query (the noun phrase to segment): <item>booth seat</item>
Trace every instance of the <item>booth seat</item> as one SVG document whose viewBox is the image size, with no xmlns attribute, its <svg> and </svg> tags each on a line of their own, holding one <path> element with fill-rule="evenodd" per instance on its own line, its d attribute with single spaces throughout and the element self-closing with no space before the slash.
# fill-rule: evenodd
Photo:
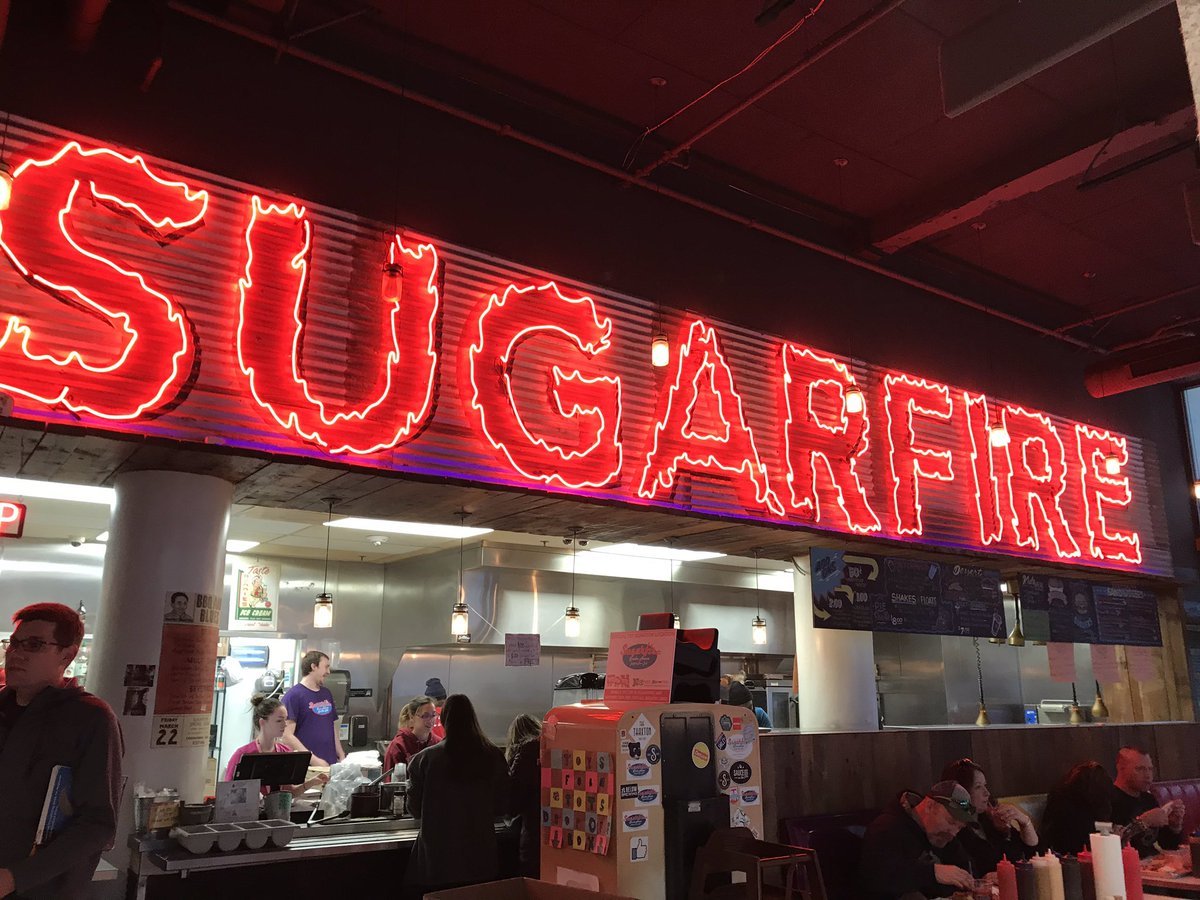
<svg viewBox="0 0 1200 900">
<path fill-rule="evenodd" d="M 1200 779 L 1184 779 L 1181 780 L 1158 782 L 1151 786 L 1151 792 L 1155 797 L 1160 806 L 1174 799 L 1182 800 L 1186 808 L 1183 826 L 1183 834 L 1192 835 L 1200 825 Z"/>
</svg>

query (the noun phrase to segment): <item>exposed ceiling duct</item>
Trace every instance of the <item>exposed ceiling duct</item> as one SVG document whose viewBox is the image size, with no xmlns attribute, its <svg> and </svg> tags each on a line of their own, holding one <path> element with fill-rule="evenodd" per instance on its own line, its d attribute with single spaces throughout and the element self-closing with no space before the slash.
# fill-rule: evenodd
<svg viewBox="0 0 1200 900">
<path fill-rule="evenodd" d="M 75 0 L 72 6 L 72 11 L 69 23 L 69 40 L 74 50 L 81 52 L 88 51 L 94 40 L 111 0 Z"/>
<path fill-rule="evenodd" d="M 1200 378 L 1200 339 L 1195 334 L 1187 333 L 1165 338 L 1155 343 L 1130 348 L 1110 355 L 1086 369 L 1084 378 L 1087 389 L 1093 397 L 1104 398 L 1137 389 L 1189 378 Z"/>
</svg>

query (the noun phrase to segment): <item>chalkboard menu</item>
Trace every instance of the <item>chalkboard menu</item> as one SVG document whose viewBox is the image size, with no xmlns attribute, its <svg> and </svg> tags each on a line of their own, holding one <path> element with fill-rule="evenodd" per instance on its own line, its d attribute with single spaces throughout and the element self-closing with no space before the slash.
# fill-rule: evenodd
<svg viewBox="0 0 1200 900">
<path fill-rule="evenodd" d="M 1003 637 L 1008 631 L 998 571 L 987 568 L 816 548 L 811 551 L 814 626 L 823 628 L 981 637 Z M 1162 642 L 1155 594 L 1136 588 L 1098 584 L 1065 577 L 1022 574 L 1018 582 L 1023 631 L 1026 639 L 1062 643 L 1120 644 L 1131 646 L 1160 646 Z"/>
<path fill-rule="evenodd" d="M 1153 593 L 1136 588 L 1123 586 L 1095 585 L 1093 589 L 1094 606 L 1098 628 L 1098 643 L 1134 646 L 1161 646 L 1162 642 L 1158 612 L 1157 599 Z"/>
<path fill-rule="evenodd" d="M 883 557 L 817 548 L 811 554 L 815 627 L 860 630 L 989 637 L 1003 635 L 1007 631 L 999 588 L 998 571 L 904 558 Z"/>
</svg>

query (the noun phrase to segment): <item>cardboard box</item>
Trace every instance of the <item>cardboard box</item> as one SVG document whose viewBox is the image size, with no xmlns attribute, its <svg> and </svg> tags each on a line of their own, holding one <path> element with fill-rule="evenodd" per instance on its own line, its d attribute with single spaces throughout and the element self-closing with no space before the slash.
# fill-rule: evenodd
<svg viewBox="0 0 1200 900">
<path fill-rule="evenodd" d="M 594 892 L 526 878 L 514 878 L 461 888 L 441 890 L 423 895 L 425 900 L 634 900 L 636 899 L 603 892 Z"/>
</svg>

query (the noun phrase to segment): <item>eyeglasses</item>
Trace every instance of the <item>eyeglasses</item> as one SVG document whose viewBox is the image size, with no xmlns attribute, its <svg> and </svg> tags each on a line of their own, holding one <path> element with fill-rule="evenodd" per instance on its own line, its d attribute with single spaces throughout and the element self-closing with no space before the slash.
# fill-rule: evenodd
<svg viewBox="0 0 1200 900">
<path fill-rule="evenodd" d="M 419 717 L 423 720 L 432 720 L 437 717 L 437 713 L 436 712 L 432 713 L 421 714 Z"/>
<path fill-rule="evenodd" d="M 49 646 L 65 647 L 67 645 L 60 642 L 50 641 L 35 637 L 22 639 L 13 637 L 8 639 L 5 643 L 8 650 L 20 650 L 31 653 L 39 653 Z"/>
</svg>

